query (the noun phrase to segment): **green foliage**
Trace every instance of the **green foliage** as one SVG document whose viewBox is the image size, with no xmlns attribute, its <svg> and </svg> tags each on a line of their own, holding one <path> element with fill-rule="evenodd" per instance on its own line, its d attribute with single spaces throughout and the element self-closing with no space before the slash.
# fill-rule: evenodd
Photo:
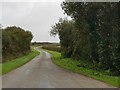
<svg viewBox="0 0 120 90">
<path fill-rule="evenodd" d="M 0 75 L 2 75 L 11 71 L 14 69 L 15 69 L 23 65 L 34 58 L 35 56 L 39 55 L 39 52 L 33 49 L 32 50 L 32 51 L 25 55 L 12 60 L 11 61 L 0 64 L 0 66 L 3 66 L 1 67 L 0 67 L 0 71 L 2 67 L 2 72 L 1 70 Z"/>
<path fill-rule="evenodd" d="M 5 62 L 12 59 L 25 54 L 29 52 L 30 51 L 30 47 L 31 41 L 33 37 L 31 32 L 23 30 L 23 29 L 18 27 L 12 26 L 13 27 L 8 27 L 4 29 L 2 29 L 2 56 L 3 62 Z"/>
<path fill-rule="evenodd" d="M 110 70 L 111 74 L 114 75 L 120 75 L 120 30 L 118 25 L 119 23 L 119 17 L 118 12 L 120 11 L 119 5 L 120 7 L 119 3 L 110 2 L 106 3 L 99 3 L 95 2 L 95 3 L 90 2 L 92 3 L 84 2 L 86 3 L 80 2 L 70 2 L 64 1 L 61 6 L 65 13 L 73 18 L 74 19 L 70 21 L 65 19 L 65 20 L 60 19 L 59 22 L 54 25 L 51 30 L 51 34 L 54 35 L 58 34 L 60 38 L 60 40 L 62 51 L 62 55 L 65 57 L 71 57 L 79 60 L 81 59 L 85 59 L 85 60 L 90 62 L 91 63 L 94 70 Z"/>
</svg>

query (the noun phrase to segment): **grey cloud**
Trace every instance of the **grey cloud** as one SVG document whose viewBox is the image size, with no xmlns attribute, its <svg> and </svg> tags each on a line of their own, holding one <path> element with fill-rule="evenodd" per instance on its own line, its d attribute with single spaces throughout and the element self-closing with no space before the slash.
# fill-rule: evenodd
<svg viewBox="0 0 120 90">
<path fill-rule="evenodd" d="M 66 15 L 64 15 L 60 5 L 62 3 L 60 2 L 6 2 L 2 3 L 2 24 L 5 26 L 12 25 L 19 26 L 27 30 L 30 30 L 33 34 L 34 36 L 33 41 L 44 41 L 59 42 L 58 36 L 54 38 L 55 37 L 50 37 L 49 33 L 51 26 L 52 25 L 56 22 L 58 22 L 59 18 L 62 17 L 66 17 Z"/>
</svg>

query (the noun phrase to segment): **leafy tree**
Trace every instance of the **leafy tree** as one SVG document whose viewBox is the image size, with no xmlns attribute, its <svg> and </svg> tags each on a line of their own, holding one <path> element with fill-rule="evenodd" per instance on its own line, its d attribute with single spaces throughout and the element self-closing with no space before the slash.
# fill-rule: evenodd
<svg viewBox="0 0 120 90">
<path fill-rule="evenodd" d="M 66 18 L 65 20 L 61 19 L 60 19 L 58 23 L 57 23 L 53 26 L 52 27 L 51 31 L 51 35 L 54 35 L 59 34 L 60 41 L 62 49 L 62 53 L 64 57 L 70 57 L 72 53 L 72 47 L 71 47 L 73 42 L 73 38 L 75 37 L 72 37 L 73 33 L 72 34 L 73 30 L 74 26 L 73 28 L 74 22 L 70 21 L 69 22 Z"/>
<path fill-rule="evenodd" d="M 23 30 L 22 28 L 14 26 L 10 27 L 8 27 L 4 29 L 2 29 L 2 48 L 3 62 L 8 61 L 6 60 L 10 60 L 14 58 L 25 54 L 30 51 L 30 44 L 33 37 L 31 32 Z"/>
</svg>

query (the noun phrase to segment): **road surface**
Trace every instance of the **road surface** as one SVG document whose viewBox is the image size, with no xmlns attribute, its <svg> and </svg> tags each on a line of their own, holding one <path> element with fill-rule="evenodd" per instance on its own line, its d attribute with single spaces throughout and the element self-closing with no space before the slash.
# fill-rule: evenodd
<svg viewBox="0 0 120 90">
<path fill-rule="evenodd" d="M 108 88 L 113 87 L 104 83 L 82 75 L 77 74 L 67 70 L 65 70 L 53 64 L 50 58 L 50 54 L 44 51 L 40 50 L 38 51 L 40 51 L 40 55 L 39 55 L 32 60 L 26 64 L 2 76 L 2 84 L 3 88 Z"/>
</svg>

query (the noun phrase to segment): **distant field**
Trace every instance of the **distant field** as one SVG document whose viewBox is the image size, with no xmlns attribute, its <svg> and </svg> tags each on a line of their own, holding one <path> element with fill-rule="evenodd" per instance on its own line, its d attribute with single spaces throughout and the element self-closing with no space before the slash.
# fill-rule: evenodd
<svg viewBox="0 0 120 90">
<path fill-rule="evenodd" d="M 36 46 L 34 47 L 38 46 L 44 49 L 46 49 L 54 51 L 61 52 L 61 48 L 60 43 L 55 43 L 43 42 L 36 42 L 32 43 L 32 46 Z"/>
<path fill-rule="evenodd" d="M 43 45 L 42 48 L 45 49 L 51 50 L 54 51 L 61 52 L 61 47 L 57 45 Z"/>
</svg>

